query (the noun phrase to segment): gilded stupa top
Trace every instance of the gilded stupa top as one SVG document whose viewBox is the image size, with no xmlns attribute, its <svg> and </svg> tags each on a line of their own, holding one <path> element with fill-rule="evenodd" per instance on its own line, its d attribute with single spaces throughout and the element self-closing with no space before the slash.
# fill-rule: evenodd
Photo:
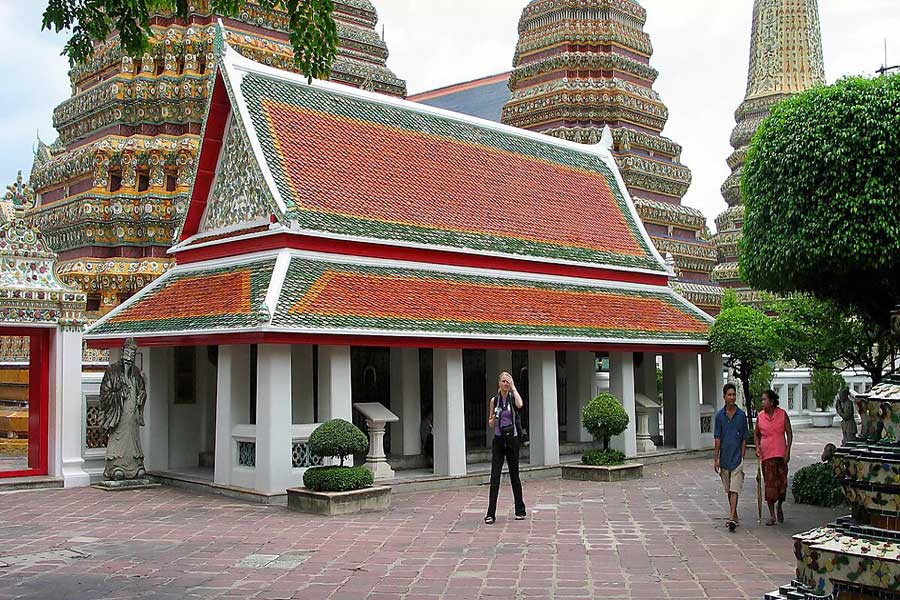
<svg viewBox="0 0 900 600">
<path fill-rule="evenodd" d="M 746 100 L 773 95 L 795 94 L 824 83 L 825 79 L 817 0 L 756 0 L 754 6 L 749 73 L 746 94 Z"/>
</svg>

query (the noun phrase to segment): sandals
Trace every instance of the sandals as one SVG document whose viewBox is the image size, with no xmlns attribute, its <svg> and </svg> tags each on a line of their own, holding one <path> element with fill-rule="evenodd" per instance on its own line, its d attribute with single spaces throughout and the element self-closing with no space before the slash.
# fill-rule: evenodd
<svg viewBox="0 0 900 600">
<path fill-rule="evenodd" d="M 777 523 L 778 522 L 774 519 L 770 518 L 765 523 L 766 526 L 775 526 Z"/>
<path fill-rule="evenodd" d="M 515 516 L 515 520 L 522 520 L 526 519 L 526 514 L 524 513 L 522 514 L 516 514 Z"/>
<path fill-rule="evenodd" d="M 729 519 L 726 522 L 726 527 L 728 528 L 730 532 L 734 532 L 737 526 L 737 522 L 735 520 Z"/>
<path fill-rule="evenodd" d="M 486 516 L 484 519 L 485 524 L 489 525 L 493 525 L 496 521 L 495 517 L 491 516 Z"/>
</svg>

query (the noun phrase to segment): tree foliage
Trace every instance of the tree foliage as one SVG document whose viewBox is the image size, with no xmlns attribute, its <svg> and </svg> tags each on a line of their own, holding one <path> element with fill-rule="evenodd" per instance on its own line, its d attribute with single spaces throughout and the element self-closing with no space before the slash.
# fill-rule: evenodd
<svg viewBox="0 0 900 600">
<path fill-rule="evenodd" d="M 742 194 L 746 208 L 740 255 L 740 270 L 745 282 L 756 288 L 781 294 L 802 291 L 852 307 L 886 327 L 891 309 L 900 301 L 900 201 L 900 75 L 874 79 L 846 78 L 833 85 L 818 87 L 777 104 L 755 134 L 748 153 L 742 181 Z"/>
<path fill-rule="evenodd" d="M 314 455 L 325 458 L 332 457 L 339 457 L 341 466 L 343 466 L 344 457 L 368 451 L 368 437 L 355 425 L 342 419 L 334 419 L 318 426 L 310 436 L 309 441 L 310 450 Z"/>
<path fill-rule="evenodd" d="M 150 24 L 153 14 L 173 14 L 178 17 L 187 18 L 190 8 L 188 0 L 49 0 L 43 15 L 42 28 L 59 31 L 71 31 L 71 36 L 63 50 L 73 64 L 84 62 L 93 55 L 95 43 L 103 41 L 116 30 L 119 35 L 123 48 L 131 56 L 139 56 L 149 48 L 148 38 L 152 35 Z M 337 49 L 338 37 L 336 25 L 332 15 L 334 9 L 333 0 L 257 0 L 256 4 L 264 11 L 279 11 L 288 14 L 290 40 L 294 53 L 294 59 L 300 71 L 311 78 L 322 78 L 328 76 Z M 236 16 L 247 6 L 247 0 L 210 0 L 210 8 L 214 13 L 226 16 Z"/>
<path fill-rule="evenodd" d="M 726 291 L 723 307 L 710 329 L 709 342 L 711 351 L 722 353 L 726 364 L 741 382 L 748 414 L 752 418 L 753 413 L 753 398 L 750 385 L 754 372 L 779 356 L 781 349 L 773 320 L 760 310 L 737 302 L 734 291 Z"/>
<path fill-rule="evenodd" d="M 833 368 L 837 362 L 842 368 L 857 368 L 866 371 L 875 383 L 880 382 L 890 362 L 891 355 L 898 350 L 898 336 L 892 333 L 888 323 L 876 322 L 869 316 L 829 300 L 821 300 L 805 294 L 795 294 L 772 302 L 770 308 L 777 315 L 775 319 L 777 334 L 783 345 L 783 358 L 811 368 Z"/>
<path fill-rule="evenodd" d="M 587 403 L 582 412 L 582 423 L 586 430 L 598 441 L 603 441 L 604 449 L 609 450 L 610 438 L 624 432 L 629 423 L 629 417 L 619 400 L 610 393 L 602 393 Z"/>
<path fill-rule="evenodd" d="M 846 387 L 846 383 L 842 376 L 834 368 L 820 367 L 812 369 L 811 389 L 816 405 L 821 410 L 826 410 L 830 408 L 834 405 L 836 397 L 840 390 Z"/>
</svg>

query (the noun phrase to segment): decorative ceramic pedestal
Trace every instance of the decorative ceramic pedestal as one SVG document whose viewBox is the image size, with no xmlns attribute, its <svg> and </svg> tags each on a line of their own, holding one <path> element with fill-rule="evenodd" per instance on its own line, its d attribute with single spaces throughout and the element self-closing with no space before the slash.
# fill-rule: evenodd
<svg viewBox="0 0 900 600">
<path fill-rule="evenodd" d="M 399 421 L 399 417 L 379 403 L 357 403 L 353 405 L 366 419 L 369 435 L 369 449 L 365 464 L 366 468 L 372 471 L 375 479 L 384 479 L 394 477 L 394 471 L 388 463 L 384 448 L 384 437 L 386 424 Z"/>
<path fill-rule="evenodd" d="M 863 409 L 879 419 L 869 439 L 850 442 L 836 450 L 833 460 L 836 475 L 840 480 L 853 513 L 822 527 L 794 536 L 794 549 L 797 560 L 797 578 L 793 583 L 765 596 L 766 600 L 811 599 L 831 598 L 835 600 L 882 599 L 900 597 L 900 444 L 900 378 L 874 386 L 870 393 L 857 395 Z"/>
<path fill-rule="evenodd" d="M 658 419 L 658 414 L 660 409 L 660 405 L 641 393 L 635 393 L 635 411 L 637 419 L 636 436 L 636 453 L 641 454 L 655 452 L 657 448 L 652 439 L 649 429 L 649 420 L 651 416 Z"/>
</svg>

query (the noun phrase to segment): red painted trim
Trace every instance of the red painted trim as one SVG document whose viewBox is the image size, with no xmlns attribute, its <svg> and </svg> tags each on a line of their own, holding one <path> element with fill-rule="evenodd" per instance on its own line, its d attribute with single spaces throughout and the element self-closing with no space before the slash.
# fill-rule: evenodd
<svg viewBox="0 0 900 600">
<path fill-rule="evenodd" d="M 26 328 L 16 327 L 4 328 L 0 327 L 0 335 L 30 336 L 30 357 L 28 369 L 29 373 L 28 469 L 11 471 L 0 471 L 0 478 L 47 475 L 49 458 L 49 409 L 50 329 Z"/>
<path fill-rule="evenodd" d="M 142 347 L 166 347 L 212 345 L 276 344 L 399 347 L 466 349 L 545 350 L 572 350 L 634 352 L 680 353 L 709 351 L 708 346 L 658 345 L 549 342 L 477 339 L 334 335 L 322 335 L 269 332 L 265 333 L 246 333 L 137 338 L 138 345 Z M 87 341 L 88 346 L 94 348 L 110 348 L 120 346 L 125 338 L 107 338 Z"/>
<path fill-rule="evenodd" d="M 188 211 L 180 240 L 182 241 L 197 233 L 207 202 L 211 187 L 213 183 L 219 155 L 222 148 L 227 118 L 231 111 L 231 103 L 227 93 L 221 73 L 217 73 L 198 161 L 198 165 Z"/>
<path fill-rule="evenodd" d="M 541 262 L 532 260 L 490 256 L 451 251 L 405 247 L 386 244 L 331 239 L 299 234 L 282 233 L 217 244 L 199 248 L 182 250 L 177 253 L 177 263 L 183 264 L 248 254 L 257 252 L 284 248 L 354 256 L 467 267 L 573 277 L 664 286 L 668 284 L 668 276 L 610 269 Z"/>
</svg>

